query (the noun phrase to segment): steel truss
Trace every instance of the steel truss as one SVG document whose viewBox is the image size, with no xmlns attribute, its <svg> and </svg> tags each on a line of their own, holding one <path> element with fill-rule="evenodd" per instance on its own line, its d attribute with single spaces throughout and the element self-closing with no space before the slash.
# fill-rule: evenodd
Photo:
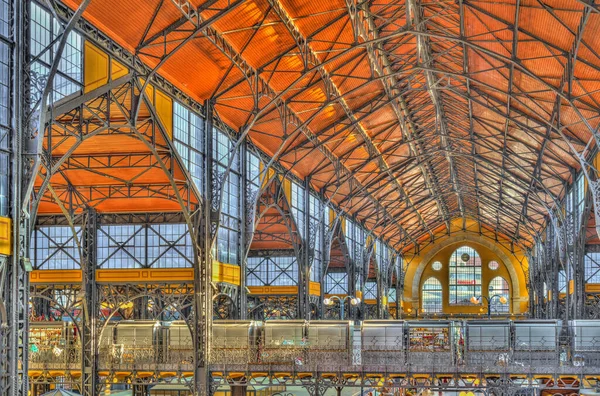
<svg viewBox="0 0 600 396">
<path fill-rule="evenodd" d="M 82 394 L 95 395 L 103 385 L 98 376 L 98 346 L 100 330 L 101 304 L 106 304 L 110 307 L 120 307 L 124 302 L 118 299 L 152 298 L 157 309 L 162 306 L 185 307 L 188 311 L 185 317 L 196 345 L 205 345 L 197 350 L 187 370 L 191 373 L 189 383 L 196 393 L 202 394 L 206 383 L 206 353 L 209 340 L 207 329 L 212 319 L 212 297 L 206 265 L 210 257 L 203 242 L 206 238 L 205 219 L 200 196 L 185 169 L 185 181 L 176 177 L 176 169 L 184 169 L 182 163 L 172 144 L 140 79 L 149 80 L 150 73 L 141 77 L 133 67 L 130 73 L 84 95 L 75 94 L 48 108 L 43 124 L 49 144 L 42 149 L 40 170 L 38 174 L 43 183 L 34 187 L 32 210 L 34 216 L 42 204 L 58 205 L 63 218 L 58 221 L 56 215 L 39 223 L 65 224 L 72 229 L 79 255 L 83 281 L 79 287 L 81 298 L 78 304 L 78 323 L 82 339 L 81 364 L 77 387 Z M 96 257 L 97 233 L 99 225 L 96 208 L 114 199 L 139 199 L 151 198 L 178 202 L 179 214 L 154 214 L 146 216 L 143 221 L 163 219 L 167 221 L 183 221 L 187 226 L 194 250 L 194 284 L 186 289 L 185 298 L 171 286 L 159 293 L 160 299 L 152 297 L 152 292 L 145 291 L 136 296 L 131 296 L 133 285 L 126 285 L 114 294 L 108 292 L 119 288 L 114 285 L 106 289 L 96 283 L 95 272 L 98 264 Z M 83 143 L 100 135 L 119 135 L 142 143 L 147 150 L 147 154 L 124 154 L 105 156 L 87 156 L 73 155 Z M 77 169 L 85 169 L 113 180 L 114 185 L 84 186 L 71 183 L 65 173 Z M 140 175 L 153 170 L 162 172 L 164 180 L 152 184 L 136 182 Z M 120 167 L 137 170 L 130 179 L 117 177 L 112 172 Z M 130 214 L 125 221 L 139 222 L 143 216 Z M 84 231 L 80 239 L 75 231 L 80 226 Z M 62 182 L 57 182 L 55 176 L 60 174 Z M 114 220 L 120 216 L 105 215 Z M 72 16 L 69 26 L 77 19 Z M 65 154 L 58 154 L 66 146 Z M 134 113 L 133 102 L 138 106 Z M 177 302 L 166 303 L 171 298 Z"/>
<path fill-rule="evenodd" d="M 231 48 L 227 47 L 227 44 L 225 40 L 220 40 L 218 32 L 214 32 L 210 29 L 206 31 L 208 31 L 210 36 L 214 38 L 215 41 L 222 50 L 222 51 L 226 52 L 230 54 Z M 258 72 L 254 71 L 246 65 L 243 64 L 243 58 L 239 57 L 235 57 L 235 64 L 239 67 L 250 72 L 250 74 L 256 73 Z M 219 102 L 219 98 L 221 98 L 225 95 L 224 92 L 227 92 L 229 88 L 223 88 L 219 93 L 215 95 L 215 101 L 211 104 L 206 105 L 209 108 L 216 106 L 214 105 L 218 106 Z M 310 45 L 306 46 L 307 45 L 302 44 L 302 40 L 301 37 L 297 36 L 297 41 L 299 46 L 305 49 L 303 51 L 309 59 L 311 50 Z M 495 173 L 492 169 L 487 167 L 487 165 L 481 164 L 480 167 L 485 170 L 486 174 L 489 174 L 499 176 L 503 175 L 500 173 Z M 218 192 L 220 189 L 219 185 L 221 185 L 223 180 L 218 180 L 213 183 L 216 197 L 219 196 Z M 317 67 L 315 67 L 315 71 L 319 73 L 324 76 L 323 73 L 323 69 L 324 65 L 322 64 Z M 167 35 L 176 31 L 177 27 L 170 30 L 168 29 L 164 31 L 165 35 L 162 39 L 166 39 L 166 34 Z M 294 30 L 293 21 L 288 21 L 288 27 L 292 33 Z M 285 11 L 279 7 L 278 12 L 281 17 L 285 19 Z M 366 112 L 374 110 L 377 106 L 373 106 L 369 108 L 363 108 L 362 111 Z M 377 212 L 378 218 L 380 213 L 382 218 L 388 217 L 384 211 L 382 212 L 378 213 Z M 335 100 L 336 101 L 342 100 L 339 97 L 335 97 L 330 101 L 325 104 L 331 103 Z M 260 92 L 260 95 L 264 94 L 266 88 L 263 85 Z M 216 208 L 219 199 L 217 199 L 212 201 L 216 204 L 212 205 Z M 364 9 L 361 14 L 361 18 L 366 18 Z M 93 30 L 87 25 L 85 30 L 89 32 Z M 386 225 L 386 229 L 390 229 L 394 225 L 390 224 Z M 478 195 L 479 187 L 476 186 L 475 189 L 476 195 Z M 96 31 L 92 31 L 95 36 L 99 35 L 100 33 Z M 300 128 L 304 128 L 305 123 L 300 123 Z M 299 148 L 305 144 L 300 144 L 293 147 Z M 366 10 L 366 14 L 372 13 L 372 11 Z M 159 78 L 155 73 L 152 78 Z M 318 175 L 313 175 L 313 178 L 318 179 Z M 213 225 L 213 230 L 212 234 L 214 235 L 215 225 Z M 143 66 L 139 64 L 135 64 L 140 68 Z M 482 200 L 486 198 L 483 198 L 478 197 L 478 200 Z M 382 77 L 382 81 L 386 81 L 388 80 Z M 408 142 L 410 142 L 416 138 L 412 139 L 408 139 Z M 486 142 L 482 140 L 481 144 L 486 144 Z M 350 202 L 350 200 L 346 198 L 345 202 Z M 488 125 L 489 129 L 493 127 L 492 125 Z M 464 43 L 461 43 L 471 48 L 473 48 Z M 372 15 L 366 15 L 370 18 L 372 18 Z M 349 198 L 353 196 L 353 194 L 349 194 Z M 498 220 L 500 216 L 496 216 L 496 220 Z M 478 157 L 477 156 L 478 160 L 484 160 Z M 220 178 L 227 177 L 222 175 Z M 549 128 L 549 130 L 554 130 L 553 128 Z M 507 152 L 507 155 L 513 153 Z M 148 72 L 146 69 L 145 73 L 148 74 Z M 398 98 L 393 98 L 389 100 L 397 99 Z M 517 188 L 518 184 L 513 187 Z M 297 35 L 297 31 L 293 34 Z M 385 104 L 389 102 L 381 102 Z M 164 54 L 165 57 L 169 54 Z M 497 213 L 500 213 L 500 208 Z M 212 216 L 213 219 L 217 216 Z M 515 163 L 514 166 L 519 165 Z M 425 36 L 429 37 L 426 33 Z M 423 68 L 418 70 L 424 70 Z M 474 156 L 477 154 L 471 154 Z M 508 158 L 507 161 L 511 161 Z M 481 180 L 479 183 L 483 183 Z M 505 182 L 509 184 L 509 181 Z M 460 11 L 463 12 L 462 8 Z M 273 4 L 276 6 L 278 4 Z M 350 7 L 352 12 L 352 7 Z M 263 113 L 265 112 L 263 108 Z M 490 150 L 492 147 L 490 145 Z M 362 3 L 360 6 L 362 7 Z M 395 76 L 391 76 L 391 78 Z M 351 124 L 354 125 L 355 123 Z M 318 144 L 321 145 L 321 143 Z M 517 217 L 514 218 L 517 219 Z M 276 8 L 278 7 L 273 7 Z M 154 38 L 157 39 L 159 38 Z M 480 100 L 482 99 L 477 99 Z M 477 179 L 476 182 L 477 184 Z"/>
<path fill-rule="evenodd" d="M 473 148 L 469 158 L 457 159 L 444 152 L 456 149 L 448 141 L 442 145 L 447 148 L 441 150 L 451 168 L 450 183 L 455 191 L 443 191 L 437 186 L 438 182 L 431 177 L 434 167 L 440 167 L 440 163 L 428 159 L 429 153 L 421 153 L 425 161 L 413 165 L 402 163 L 409 172 L 413 167 L 422 168 L 424 187 L 434 192 L 433 197 L 443 215 L 436 221 L 431 216 L 426 220 L 416 212 L 414 203 L 407 202 L 407 209 L 399 214 L 408 221 L 418 215 L 421 232 L 431 233 L 439 222 L 447 223 L 449 215 L 463 217 L 473 217 L 499 230 L 503 237 L 514 235 L 513 243 L 530 245 L 536 233 L 543 225 L 547 211 L 542 203 L 552 200 L 556 201 L 555 185 L 545 185 L 540 182 L 542 175 L 562 183 L 565 179 L 538 160 L 545 153 L 562 166 L 570 167 L 574 165 L 556 154 L 545 149 L 547 140 L 562 139 L 571 144 L 568 154 L 587 164 L 587 157 L 581 154 L 586 142 L 579 141 L 571 135 L 564 133 L 550 121 L 536 120 L 541 125 L 547 127 L 547 134 L 542 134 L 519 120 L 528 114 L 523 111 L 511 108 L 511 100 L 523 105 L 523 100 L 514 97 L 517 90 L 512 88 L 512 75 L 515 68 L 539 82 L 544 83 L 534 73 L 513 61 L 481 47 L 476 40 L 461 39 L 455 32 L 464 30 L 464 20 L 467 14 L 484 14 L 500 23 L 508 23 L 484 10 L 476 3 L 438 6 L 426 2 L 410 4 L 415 19 L 405 26 L 406 32 L 390 34 L 388 29 L 391 24 L 397 25 L 395 18 L 407 11 L 403 6 L 375 11 L 362 2 L 349 2 L 348 8 L 356 38 L 361 37 L 366 43 L 354 42 L 349 48 L 364 48 L 368 54 L 369 62 L 377 75 L 364 84 L 380 81 L 384 83 L 386 92 L 374 103 L 391 104 L 409 114 L 400 118 L 401 125 L 413 131 L 403 142 L 414 146 L 438 139 L 450 141 L 450 129 L 461 124 L 446 114 L 452 109 L 469 116 L 470 141 Z M 184 1 L 176 3 L 182 14 L 181 18 L 149 38 L 145 37 L 137 48 L 138 55 L 144 54 L 145 48 L 169 41 L 169 35 L 181 34 L 187 22 L 197 27 L 189 37 L 193 36 L 199 30 L 233 63 L 216 91 L 209 107 L 218 113 L 219 106 L 228 106 L 235 98 L 231 92 L 240 84 L 249 84 L 255 104 L 262 98 L 272 99 L 265 105 L 256 107 L 248 117 L 249 122 L 242 131 L 241 138 L 245 137 L 252 127 L 261 123 L 261 116 L 266 116 L 276 110 L 282 115 L 283 127 L 291 131 L 281 145 L 281 151 L 274 156 L 273 162 L 280 157 L 285 157 L 289 167 L 300 160 L 300 150 L 318 150 L 324 154 L 336 169 L 335 174 L 341 184 L 353 179 L 344 170 L 343 160 L 347 155 L 342 154 L 338 158 L 323 145 L 327 138 L 322 141 L 315 137 L 327 131 L 311 131 L 306 128 L 307 122 L 301 122 L 280 100 L 281 96 L 291 90 L 292 86 L 281 92 L 274 92 L 262 75 L 270 74 L 280 59 L 291 52 L 299 53 L 304 60 L 306 70 L 301 77 L 316 76 L 315 83 L 325 81 L 329 97 L 320 110 L 335 102 L 341 105 L 350 121 L 344 129 L 356 129 L 369 148 L 371 139 L 361 131 L 361 118 L 366 112 L 366 108 L 352 108 L 343 106 L 347 92 L 339 92 L 329 76 L 336 74 L 336 69 L 326 71 L 333 59 L 322 62 L 315 59 L 315 50 L 311 45 L 312 37 L 304 37 L 286 9 L 279 2 L 271 2 L 269 12 L 275 13 L 284 23 L 295 43 L 293 48 L 266 63 L 262 69 L 255 69 L 245 62 L 243 56 L 235 52 L 219 32 L 209 26 L 213 21 L 226 15 L 237 3 L 228 4 L 228 10 L 218 10 L 215 17 L 208 20 L 202 18 L 203 7 L 196 8 Z M 498 173 L 489 167 L 481 151 L 498 149 L 486 138 L 481 138 L 479 127 L 495 138 L 504 135 L 503 164 L 524 167 L 519 161 L 527 161 L 527 157 L 508 148 L 507 129 L 516 126 L 531 134 L 533 138 L 542 139 L 542 153 L 537 157 L 534 178 L 528 181 L 510 173 L 504 165 Z M 485 96 L 486 91 L 493 88 L 469 73 L 465 62 L 469 53 L 483 56 L 505 63 L 510 70 L 507 103 L 495 98 Z M 522 208 L 542 204 L 540 210 L 535 209 L 535 215 L 529 215 L 523 210 L 508 211 L 511 206 L 493 202 L 486 198 L 484 192 L 489 187 L 483 177 L 491 177 L 502 181 L 499 186 L 522 191 L 525 199 L 520 202 Z M 396 95 L 390 88 L 402 72 L 391 72 L 391 67 L 398 64 L 414 66 L 406 74 L 407 80 L 426 77 L 428 89 L 412 89 L 420 98 L 412 99 L 414 109 L 405 106 L 407 93 L 399 90 Z M 425 106 L 429 102 L 422 96 L 428 94 L 435 108 L 430 114 L 436 118 L 435 122 L 437 134 L 433 136 L 420 136 L 414 124 L 410 119 L 410 113 L 421 113 L 419 106 Z M 399 183 L 395 173 L 401 169 L 387 166 L 382 162 L 388 153 L 378 153 L 374 151 L 365 164 L 377 160 L 387 176 L 359 188 L 362 184 L 354 182 L 360 194 L 379 187 L 388 178 L 392 183 Z M 483 119 L 474 119 L 472 106 L 485 106 L 506 120 L 502 129 Z M 400 59 L 392 52 L 408 40 L 403 37 L 412 35 L 419 37 L 418 53 L 409 54 L 406 59 Z M 544 84 L 548 92 L 562 98 L 569 97 L 560 90 L 570 90 L 573 84 L 574 64 L 565 69 L 567 83 L 559 90 Z M 569 56 L 591 67 L 588 61 L 577 59 L 577 51 L 581 43 L 581 33 L 592 9 L 588 7 L 582 18 L 575 42 Z M 387 225 L 385 229 L 389 232 L 396 227 L 404 237 L 402 243 L 415 244 L 414 232 L 407 233 L 405 227 L 397 223 Z M 477 161 L 475 168 L 464 173 L 473 175 L 472 180 L 461 180 L 461 191 L 457 191 L 459 169 L 468 167 L 465 161 Z M 467 99 L 468 108 L 460 109 L 452 106 L 447 102 L 454 96 Z M 517 230 L 503 229 L 499 218 L 514 218 Z M 443 69 L 439 60 L 447 56 L 461 69 Z M 442 27 L 435 19 L 451 17 L 460 22 L 450 27 Z M 227 79 L 233 68 L 242 72 L 242 79 Z M 423 23 L 419 22 L 419 15 L 428 11 L 434 16 Z M 159 58 L 164 61 L 181 47 L 177 46 L 172 52 L 164 51 Z M 463 195 L 472 192 L 476 202 L 463 202 Z M 336 194 L 330 180 L 325 189 L 330 197 Z M 456 207 L 448 201 L 453 194 L 456 198 L 457 210 L 448 211 L 449 206 Z M 382 51 L 381 46 L 388 41 L 394 44 L 391 51 Z M 367 205 L 375 205 L 378 213 L 389 214 L 386 208 L 372 203 Z M 581 99 L 569 99 L 568 106 L 574 109 Z M 490 216 L 479 207 L 489 206 L 496 216 Z M 317 34 L 337 22 L 338 18 L 312 34 Z M 511 109 L 516 116 L 498 110 L 501 106 Z M 531 36 L 552 48 L 557 47 L 532 34 Z M 325 163 L 314 171 L 322 172 L 330 166 Z M 296 143 L 299 131 L 308 137 Z M 514 24 L 515 33 L 523 31 L 518 24 Z M 517 182 L 505 180 L 509 175 L 516 178 Z M 320 175 L 313 173 L 310 178 L 317 181 Z M 438 94 L 438 87 L 443 88 L 447 93 Z M 586 122 L 584 113 L 578 112 L 579 116 Z M 430 208 L 423 202 L 418 202 L 423 208 Z M 441 44 L 446 39 L 452 46 Z M 293 102 L 296 94 L 289 99 L 288 104 Z M 161 7 L 157 8 L 155 18 L 161 11 Z M 452 53 L 458 48 L 463 48 L 459 53 Z M 588 178 L 592 183 L 594 178 L 591 173 Z M 354 197 L 355 193 L 351 192 L 347 197 Z M 297 158 L 289 163 L 288 158 Z M 311 149 L 309 141 L 316 147 Z M 481 144 L 481 150 L 474 147 Z M 420 150 L 413 147 L 413 153 Z M 528 223 L 523 229 L 521 223 Z M 529 235 L 521 235 L 523 230 Z M 352 49 L 347 49 L 343 52 L 347 53 Z M 521 144 L 527 143 L 520 139 Z"/>
<path fill-rule="evenodd" d="M 586 227 L 592 211 L 593 199 L 590 189 L 585 189 L 583 183 L 573 183 L 566 197 L 564 218 L 560 221 L 553 215 L 553 222 L 538 239 L 535 248 L 531 250 L 529 257 L 529 267 L 525 272 L 527 285 L 530 291 L 530 303 L 532 315 L 537 318 L 561 318 L 565 320 L 595 317 L 596 313 L 592 305 L 597 298 L 595 295 L 586 293 L 585 284 L 585 255 L 589 248 L 586 244 Z M 578 202 L 580 196 L 582 201 Z"/>
<path fill-rule="evenodd" d="M 83 282 L 76 285 L 36 286 L 32 292 L 34 312 L 70 314 L 81 329 L 80 376 L 64 375 L 85 394 L 96 394 L 104 382 L 117 378 L 114 371 L 99 379 L 99 320 L 105 305 L 111 314 L 132 318 L 156 318 L 177 313 L 190 326 L 197 352 L 190 366 L 178 368 L 176 378 L 187 378 L 197 394 L 205 393 L 208 385 L 207 354 L 210 349 L 209 327 L 212 317 L 266 318 L 276 311 L 294 319 L 333 315 L 321 306 L 322 298 L 308 294 L 309 272 L 314 260 L 316 227 L 324 233 L 322 283 L 331 266 L 331 249 L 335 240 L 343 254 L 343 268 L 348 274 L 348 295 L 364 290 L 373 254 L 372 244 L 350 255 L 341 226 L 341 216 L 350 214 L 399 251 L 410 248 L 416 251 L 435 240 L 441 225 L 449 232 L 451 218 L 477 219 L 480 235 L 484 226 L 493 228 L 496 241 L 512 249 L 540 246 L 531 253 L 526 274 L 534 317 L 565 318 L 597 317 L 596 296 L 585 295 L 583 272 L 585 249 L 584 219 L 593 211 L 599 225 L 598 183 L 588 146 L 560 114 L 571 110 L 596 141 L 600 138 L 593 125 L 599 105 L 573 93 L 577 61 L 597 71 L 597 66 L 577 57 L 580 46 L 589 47 L 581 37 L 594 6 L 584 8 L 571 51 L 565 51 L 519 26 L 520 2 L 516 3 L 515 24 L 504 20 L 473 1 L 448 4 L 413 0 L 396 7 L 377 9 L 367 2 L 347 1 L 348 20 L 355 38 L 338 53 L 320 57 L 314 43 L 315 37 L 347 16 L 333 19 L 307 37 L 281 1 L 269 0 L 269 10 L 285 25 L 294 45 L 261 66 L 252 66 L 213 25 L 244 2 L 235 0 L 220 9 L 211 1 L 197 7 L 184 0 L 177 0 L 178 19 L 150 35 L 162 9 L 158 7 L 133 55 L 80 17 L 87 2 L 74 12 L 59 2 L 49 2 L 62 22 L 56 59 L 47 76 L 29 74 L 27 5 L 14 0 L 13 81 L 13 186 L 14 256 L 0 259 L 1 326 L 3 374 L 1 391 L 12 395 L 27 394 L 27 268 L 30 229 L 35 223 L 83 228 L 81 238 L 74 232 L 80 254 Z M 245 187 L 239 244 L 248 257 L 254 237 L 271 242 L 287 241 L 299 265 L 298 294 L 280 297 L 246 296 L 244 278 L 247 273 L 242 259 L 242 288 L 210 284 L 211 251 L 220 225 L 224 186 L 235 158 L 233 154 L 226 172 L 218 172 L 210 159 L 213 125 L 225 126 L 220 114 L 249 95 L 254 104 L 241 128 L 235 148 L 243 158 L 260 128 L 276 117 L 283 131 L 278 150 L 266 161 L 265 174 L 276 168 L 276 176 L 261 184 L 256 193 Z M 103 221 L 127 224 L 147 221 L 185 222 L 193 241 L 195 274 L 193 284 L 100 284 L 95 280 L 97 231 Z M 75 27 L 131 70 L 129 74 L 88 93 L 71 96 L 50 105 L 48 98 L 66 35 Z M 173 146 L 145 89 L 151 83 L 206 116 L 207 158 L 205 191 L 198 191 Z M 178 50 L 197 37 L 206 38 L 232 63 L 210 99 L 200 106 L 159 75 L 160 69 Z M 517 54 L 519 34 L 525 34 L 555 51 L 555 58 L 566 64 L 560 87 L 551 86 L 519 60 L 488 50 L 474 37 L 466 37 L 466 15 L 506 25 L 513 31 L 511 50 Z M 303 182 L 306 191 L 320 185 L 319 197 L 337 212 L 332 225 L 312 220 L 305 201 L 304 240 L 300 237 L 278 178 L 314 152 L 322 158 Z M 97 209 L 110 200 L 154 198 L 176 202 L 180 212 L 144 215 L 100 215 Z M 121 135 L 143 143 L 148 152 L 125 155 L 74 155 L 83 142 L 100 135 Z M 289 380 L 317 395 L 330 386 L 379 387 L 366 372 L 352 378 L 315 372 L 311 377 L 291 376 Z M 563 216 L 560 199 L 575 176 L 571 169 L 581 166 L 590 187 L 583 215 L 575 210 L 575 200 Z M 352 90 L 343 90 L 336 78 L 349 72 L 333 64 L 345 55 L 358 62 L 364 54 L 372 74 Z M 284 89 L 274 89 L 271 80 L 282 58 L 297 54 L 305 65 L 300 77 Z M 398 268 L 393 286 L 395 255 L 375 270 L 378 301 L 393 287 L 402 296 L 404 269 Z M 506 90 L 496 88 L 469 70 L 469 55 L 483 57 L 490 71 L 503 70 Z M 382 380 L 396 388 L 444 389 L 438 377 L 387 377 Z M 294 109 L 304 99 L 297 85 L 308 81 L 306 89 L 323 87 L 325 97 L 308 117 Z M 88 170 L 113 180 L 111 184 L 87 187 L 56 176 L 76 170 Z M 535 105 L 539 92 L 519 86 L 516 73 L 527 75 L 554 99 L 551 113 Z M 373 133 L 366 127 L 369 115 L 391 106 L 397 122 Z M 280 209 L 289 233 L 268 233 L 269 220 L 260 214 L 273 205 Z M 318 130 L 310 125 L 328 106 L 340 106 L 343 116 Z M 501 387 L 503 395 L 515 391 L 509 377 L 497 380 L 478 374 L 491 394 Z M 352 103 L 351 96 L 381 83 L 384 88 L 364 103 Z M 135 384 L 155 383 L 161 374 L 157 368 L 149 377 L 131 373 L 125 380 Z M 386 306 L 361 306 L 361 317 L 387 317 Z M 135 181 L 148 170 L 161 171 L 166 177 L 158 183 L 139 183 Z M 41 204 L 57 204 L 63 216 L 35 217 Z M 209 386 L 247 385 L 251 380 L 232 379 L 227 372 Z M 337 144 L 334 131 L 359 136 L 355 146 Z M 381 140 L 398 125 L 403 138 L 382 149 Z M 562 269 L 574 286 L 561 300 L 559 273 Z M 40 87 L 40 105 L 30 106 L 28 87 Z M 113 171 L 122 168 L 137 169 L 138 173 L 130 178 L 116 177 Z M 367 154 L 358 164 L 350 162 L 358 147 L 366 147 Z M 43 384 L 54 381 L 46 368 L 33 382 Z M 475 112 L 482 107 L 503 121 L 499 123 Z M 405 54 L 398 50 L 416 37 L 416 47 Z M 157 66 L 150 68 L 141 60 L 151 55 L 157 59 Z M 500 170 L 488 153 L 501 152 Z M 401 146 L 408 145 L 410 156 L 396 154 Z M 366 178 L 373 163 L 378 168 L 374 178 Z M 461 377 L 465 389 L 475 389 L 472 383 Z M 136 300 L 131 313 L 121 307 Z M 177 169 L 183 169 L 184 179 L 173 176 Z M 267 232 L 256 230 L 262 218 Z M 408 22 L 397 22 L 409 12 Z M 543 284 L 553 293 L 549 299 Z M 43 146 L 43 135 L 51 144 Z"/>
</svg>

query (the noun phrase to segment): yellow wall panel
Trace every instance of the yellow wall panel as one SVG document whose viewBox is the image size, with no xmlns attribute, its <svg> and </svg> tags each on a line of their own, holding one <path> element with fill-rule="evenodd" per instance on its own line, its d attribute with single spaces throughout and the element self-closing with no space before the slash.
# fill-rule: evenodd
<svg viewBox="0 0 600 396">
<path fill-rule="evenodd" d="M 276 173 L 274 169 L 273 168 L 269 168 L 267 172 L 267 176 L 266 177 L 263 181 L 263 186 L 262 184 L 263 188 L 272 178 L 276 176 Z"/>
<path fill-rule="evenodd" d="M 212 280 L 216 282 L 220 282 L 227 283 L 239 286 L 241 283 L 240 272 L 240 268 L 238 265 L 226 264 L 213 260 L 212 273 Z"/>
<path fill-rule="evenodd" d="M 155 98 L 155 107 L 160 120 L 165 128 L 170 139 L 172 139 L 173 135 L 173 103 L 172 98 L 160 91 L 156 89 Z"/>
<path fill-rule="evenodd" d="M 276 173 L 274 169 L 273 168 L 269 168 L 265 176 L 264 174 L 265 168 L 265 164 L 261 161 L 259 161 L 259 167 L 260 175 L 263 179 L 262 180 L 261 187 L 264 188 L 272 177 L 274 177 Z"/>
<path fill-rule="evenodd" d="M 368 235 L 366 239 L 366 246 L 369 246 L 373 243 L 373 253 L 376 253 L 376 247 L 377 247 L 375 243 L 374 244 L 373 241 L 373 237 L 370 235 Z"/>
<path fill-rule="evenodd" d="M 572 278 L 570 281 L 569 279 L 568 290 L 569 294 L 573 294 L 574 293 L 575 283 L 574 285 L 574 281 Z"/>
<path fill-rule="evenodd" d="M 129 72 L 128 68 L 117 61 L 113 60 L 111 60 L 111 80 L 115 80 L 126 75 Z"/>
<path fill-rule="evenodd" d="M 150 103 L 155 104 L 155 90 L 152 84 L 148 84 L 145 88 L 145 93 Z M 145 79 L 141 78 L 139 78 L 139 85 L 143 87 L 145 83 Z"/>
<path fill-rule="evenodd" d="M 320 296 L 321 288 L 321 287 L 320 283 L 311 281 L 309 284 L 309 294 L 312 295 L 316 296 Z"/>
<path fill-rule="evenodd" d="M 98 48 L 86 41 L 84 45 L 84 92 L 88 92 L 107 84 L 109 75 L 109 56 Z"/>
<path fill-rule="evenodd" d="M 12 255 L 12 219 L 7 217 L 0 217 L 0 254 L 5 255 Z"/>
<path fill-rule="evenodd" d="M 173 101 L 171 97 L 156 89 L 152 84 L 148 84 L 145 89 L 146 95 L 151 103 L 153 104 L 157 114 L 169 138 L 172 139 L 173 133 L 172 134 L 173 126 Z M 140 84 L 144 84 L 145 80 L 140 77 Z"/>
<path fill-rule="evenodd" d="M 291 205 L 291 200 L 292 192 L 291 194 L 292 189 L 292 185 L 290 180 L 286 178 L 283 178 L 282 181 L 282 185 L 284 192 L 284 193 L 289 204 Z"/>
</svg>

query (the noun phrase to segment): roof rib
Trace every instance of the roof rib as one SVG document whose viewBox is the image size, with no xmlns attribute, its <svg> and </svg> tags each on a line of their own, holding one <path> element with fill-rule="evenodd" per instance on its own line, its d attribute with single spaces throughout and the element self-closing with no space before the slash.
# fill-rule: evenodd
<svg viewBox="0 0 600 396">
<path fill-rule="evenodd" d="M 364 141 L 369 157 L 369 161 L 376 160 L 380 169 L 386 173 L 400 196 L 417 215 L 419 221 L 424 228 L 427 228 L 427 224 L 418 210 L 414 205 L 403 186 L 394 175 L 380 150 L 376 147 L 367 131 L 348 104 L 337 86 L 327 71 L 324 67 L 319 67 L 319 73 L 329 95 L 333 94 L 338 98 L 338 102 Z M 317 55 L 296 25 L 279 0 L 267 0 L 275 12 L 283 22 L 287 29 L 294 39 L 302 55 L 305 65 L 309 63 L 318 67 L 321 63 Z"/>
<path fill-rule="evenodd" d="M 407 104 L 403 97 L 397 95 L 397 89 L 398 81 L 391 71 L 389 60 L 379 43 L 367 45 L 367 50 L 371 68 L 373 72 L 381 76 L 390 76 L 381 80 L 388 97 L 398 96 L 398 100 L 391 103 L 396 117 L 414 155 L 419 156 L 425 152 L 420 140 L 415 137 L 419 135 L 416 126 L 411 118 Z M 353 0 L 346 0 L 351 20 L 358 36 L 365 41 L 375 40 L 379 39 L 378 31 L 367 9 L 368 2 L 357 3 Z M 448 209 L 440 194 L 440 189 L 433 177 L 434 171 L 429 161 L 424 161 L 419 167 L 427 186 L 437 203 L 438 208 L 448 231 L 450 230 L 449 213 Z M 429 235 L 433 238 L 433 230 L 427 229 Z"/>
<path fill-rule="evenodd" d="M 449 165 L 450 178 L 454 189 L 456 193 L 459 209 L 464 221 L 465 215 L 465 210 L 459 190 L 458 185 L 456 171 L 453 160 L 448 151 L 450 145 L 449 138 L 449 134 L 447 129 L 445 112 L 442 106 L 442 102 L 437 89 L 434 88 L 436 84 L 436 79 L 433 73 L 429 70 L 425 70 L 426 82 L 427 88 L 435 109 L 438 122 L 441 146 L 445 153 L 445 157 Z M 417 31 L 426 31 L 427 29 L 422 19 L 422 10 L 420 0 L 406 0 L 409 7 L 409 14 L 412 20 L 412 23 Z M 425 35 L 417 35 L 417 52 L 421 62 L 430 67 L 432 62 L 432 52 L 428 37 Z"/>
<path fill-rule="evenodd" d="M 277 94 L 270 86 L 270 84 L 261 77 L 259 72 L 255 68 L 245 61 L 243 57 L 237 53 L 224 37 L 215 29 L 211 27 L 206 27 L 206 36 L 223 54 L 243 72 L 245 76 L 253 76 L 260 81 L 260 85 L 266 92 L 269 97 L 277 98 Z M 355 183 L 358 186 L 362 186 L 350 170 L 346 168 L 336 156 L 328 149 L 324 146 L 320 144 L 319 138 L 307 127 L 303 126 L 303 122 L 287 104 L 280 98 L 276 100 L 275 106 L 284 108 L 289 118 L 290 123 L 300 126 L 301 131 L 318 149 L 331 163 L 334 168 L 336 175 L 341 175 L 340 180 L 348 180 Z M 416 242 L 396 219 L 388 213 L 387 209 L 374 197 L 369 192 L 365 191 L 365 196 L 372 201 L 374 206 L 381 210 L 385 217 L 389 218 L 397 227 L 400 232 L 416 243 Z M 183 11 L 189 8 L 192 9 L 195 7 L 186 0 L 173 0 L 186 18 L 190 14 Z M 188 19 L 193 24 L 201 24 L 204 18 L 198 12 Z"/>
</svg>

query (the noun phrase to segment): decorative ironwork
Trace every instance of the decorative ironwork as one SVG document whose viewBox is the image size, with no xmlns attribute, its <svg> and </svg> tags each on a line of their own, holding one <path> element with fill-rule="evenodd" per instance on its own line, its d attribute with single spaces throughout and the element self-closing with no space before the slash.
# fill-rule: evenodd
<svg viewBox="0 0 600 396">
<path fill-rule="evenodd" d="M 256 320 L 287 319 L 297 319 L 297 304 L 298 298 L 295 296 L 251 296 L 248 302 L 248 312 L 247 317 Z"/>
</svg>

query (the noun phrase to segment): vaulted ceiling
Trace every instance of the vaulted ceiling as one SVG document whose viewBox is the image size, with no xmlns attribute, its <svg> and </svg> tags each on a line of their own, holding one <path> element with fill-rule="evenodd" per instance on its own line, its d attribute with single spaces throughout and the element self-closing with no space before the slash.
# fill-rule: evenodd
<svg viewBox="0 0 600 396">
<path fill-rule="evenodd" d="M 531 245 L 534 235 L 544 228 L 548 211 L 559 202 L 574 174 L 596 146 L 592 133 L 599 126 L 600 90 L 600 17 L 598 8 L 583 0 L 455 0 L 449 1 L 427 0 L 148 0 L 142 1 L 92 0 L 82 16 L 194 99 L 211 104 L 215 116 L 255 144 L 339 206 L 400 248 L 417 245 L 451 229 L 450 224 L 457 219 L 475 220 L 480 227 L 522 245 Z M 76 8 L 80 0 L 64 0 L 69 7 Z"/>
</svg>

